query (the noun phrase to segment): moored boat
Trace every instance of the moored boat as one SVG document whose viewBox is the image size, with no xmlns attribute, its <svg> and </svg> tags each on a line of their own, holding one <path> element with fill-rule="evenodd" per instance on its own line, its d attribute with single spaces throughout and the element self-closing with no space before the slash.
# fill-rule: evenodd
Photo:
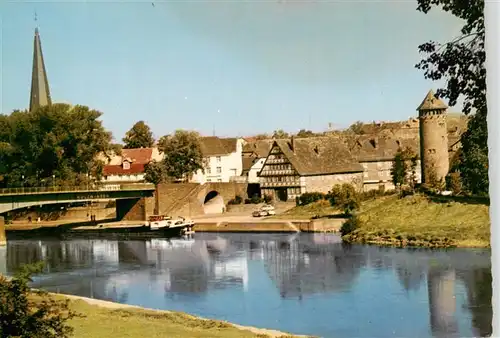
<svg viewBox="0 0 500 338">
<path fill-rule="evenodd" d="M 186 220 L 183 216 L 176 219 L 172 219 L 171 217 L 167 216 L 155 215 L 149 216 L 149 227 L 151 231 L 160 231 L 171 236 L 191 235 L 195 233 L 192 229 L 194 226 L 194 222 L 191 220 Z"/>
<path fill-rule="evenodd" d="M 171 217 L 167 216 L 159 215 L 154 215 L 150 216 L 148 221 L 150 229 L 151 230 L 159 230 L 163 228 L 169 228 L 172 222 Z"/>
</svg>

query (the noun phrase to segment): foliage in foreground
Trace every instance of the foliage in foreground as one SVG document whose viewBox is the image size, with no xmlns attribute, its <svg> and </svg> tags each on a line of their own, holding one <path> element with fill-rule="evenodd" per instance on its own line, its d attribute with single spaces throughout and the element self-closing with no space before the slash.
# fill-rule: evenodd
<svg viewBox="0 0 500 338">
<path fill-rule="evenodd" d="M 44 264 L 35 264 L 37 265 L 25 266 L 10 280 L 3 276 L 0 276 L 0 337 L 52 338 L 61 338 L 72 337 L 73 329 L 67 321 L 79 315 L 69 308 L 69 300 L 57 300 L 52 297 L 46 292 L 38 290 L 31 290 L 28 285 L 31 280 L 32 274 L 42 271 Z"/>
</svg>

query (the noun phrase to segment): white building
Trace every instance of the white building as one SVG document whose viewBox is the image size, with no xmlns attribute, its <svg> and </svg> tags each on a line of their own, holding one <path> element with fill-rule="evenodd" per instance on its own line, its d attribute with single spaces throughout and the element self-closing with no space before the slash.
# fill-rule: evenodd
<svg viewBox="0 0 500 338">
<path fill-rule="evenodd" d="M 190 182 L 203 184 L 207 182 L 224 182 L 237 181 L 242 173 L 242 152 L 245 141 L 240 138 L 220 138 L 214 136 L 210 137 L 201 137 L 201 145 L 206 164 L 204 173 L 200 170 L 192 176 Z"/>
<path fill-rule="evenodd" d="M 242 176 L 246 177 L 247 183 L 259 183 L 259 179 L 258 174 L 262 169 L 264 165 L 265 161 L 270 150 L 272 145 L 272 140 L 257 140 L 259 141 L 250 142 L 246 143 L 243 148 L 242 158 L 243 168 Z"/>
</svg>

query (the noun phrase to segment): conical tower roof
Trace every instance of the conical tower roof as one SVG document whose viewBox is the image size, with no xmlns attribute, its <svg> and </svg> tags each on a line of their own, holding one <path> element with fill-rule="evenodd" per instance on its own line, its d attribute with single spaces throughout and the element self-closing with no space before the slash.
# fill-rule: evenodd
<svg viewBox="0 0 500 338">
<path fill-rule="evenodd" d="M 417 109 L 417 111 L 439 110 L 443 110 L 448 108 L 448 106 L 441 100 L 435 97 L 433 90 L 431 88 L 427 94 L 422 102 Z"/>
<path fill-rule="evenodd" d="M 31 86 L 30 103 L 29 110 L 32 111 L 36 109 L 41 106 L 50 105 L 51 103 L 51 99 L 47 75 L 43 57 L 40 37 L 39 33 L 38 28 L 35 29 L 34 44 L 33 58 L 32 79 Z"/>
</svg>

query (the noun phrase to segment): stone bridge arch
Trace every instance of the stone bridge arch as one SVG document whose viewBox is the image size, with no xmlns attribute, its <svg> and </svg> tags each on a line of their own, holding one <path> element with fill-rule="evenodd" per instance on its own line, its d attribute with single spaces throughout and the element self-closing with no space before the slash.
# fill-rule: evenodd
<svg viewBox="0 0 500 338">
<path fill-rule="evenodd" d="M 209 188 L 205 194 L 204 199 L 203 197 L 202 204 L 203 210 L 205 214 L 219 214 L 223 212 L 225 208 L 225 205 L 227 202 L 219 191 Z"/>
</svg>

